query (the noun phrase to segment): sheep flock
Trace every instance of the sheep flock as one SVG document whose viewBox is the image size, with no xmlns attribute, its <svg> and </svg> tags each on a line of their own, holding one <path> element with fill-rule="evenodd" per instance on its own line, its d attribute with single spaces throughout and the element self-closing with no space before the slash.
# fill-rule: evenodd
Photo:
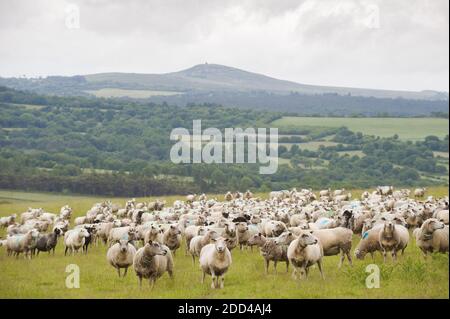
<svg viewBox="0 0 450 319">
<path fill-rule="evenodd" d="M 148 280 L 151 287 L 165 273 L 175 281 L 173 273 L 177 256 L 183 254 L 192 258 L 192 265 L 199 268 L 199 282 L 203 283 L 206 276 L 211 277 L 211 289 L 224 288 L 225 276 L 228 271 L 233 271 L 232 260 L 232 250 L 238 249 L 244 252 L 259 249 L 266 274 L 272 262 L 275 273 L 278 263 L 284 263 L 286 271 L 292 271 L 293 280 L 307 278 L 310 267 L 318 270 L 322 278 L 326 279 L 326 270 L 323 266 L 323 258 L 339 255 L 338 269 L 346 263 L 350 266 L 369 255 L 373 258 L 375 253 L 381 254 L 386 262 L 394 262 L 403 255 L 412 239 L 425 257 L 431 253 L 449 253 L 449 197 L 437 198 L 426 196 L 426 188 L 418 188 L 412 193 L 406 189 L 395 189 L 391 186 L 379 186 L 373 192 L 365 191 L 357 200 L 345 189 L 334 190 L 328 189 L 322 190 L 316 195 L 311 189 L 271 191 L 267 200 L 256 197 L 250 192 L 226 192 L 223 202 L 209 196 L 192 194 L 174 202 L 170 207 L 163 201 L 139 202 L 134 199 L 128 200 L 123 207 L 108 201 L 94 204 L 84 216 L 72 218 L 72 209 L 67 205 L 63 206 L 59 213 L 49 213 L 40 208 L 30 208 L 19 216 L 15 214 L 0 218 L 0 227 L 6 228 L 6 238 L 0 238 L 0 249 L 6 249 L 7 255 L 18 259 L 21 254 L 27 259 L 38 258 L 39 253 L 54 254 L 56 245 L 63 245 L 66 259 L 75 254 L 88 254 L 91 245 L 105 247 L 105 260 L 120 277 L 126 276 L 129 268 L 133 269 L 141 286 L 143 279 Z M 355 248 L 351 246 L 355 236 L 360 238 Z"/>
</svg>

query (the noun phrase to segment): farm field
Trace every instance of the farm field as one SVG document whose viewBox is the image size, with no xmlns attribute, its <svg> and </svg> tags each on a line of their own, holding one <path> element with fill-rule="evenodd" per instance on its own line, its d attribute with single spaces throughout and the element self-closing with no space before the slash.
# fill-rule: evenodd
<svg viewBox="0 0 450 319">
<path fill-rule="evenodd" d="M 352 268 L 345 263 L 341 270 L 337 268 L 339 256 L 324 257 L 325 282 L 321 279 L 317 268 L 311 269 L 309 280 L 299 282 L 292 281 L 290 274 L 285 272 L 284 262 L 278 265 L 278 273 L 274 274 L 272 266 L 268 275 L 264 274 L 263 260 L 257 249 L 245 251 L 232 250 L 233 263 L 225 278 L 225 288 L 221 290 L 211 290 L 208 278 L 204 285 L 200 284 L 201 273 L 198 264 L 193 265 L 190 257 L 184 255 L 184 246 L 179 249 L 175 257 L 174 280 L 170 280 L 166 274 L 157 281 L 152 292 L 145 283 L 139 290 L 135 273 L 131 268 L 126 278 L 118 278 L 116 272 L 106 261 L 106 247 L 101 244 L 97 247 L 92 247 L 87 255 L 64 256 L 62 241 L 58 244 L 55 256 L 43 254 L 31 260 L 19 259 L 7 257 L 4 247 L 0 247 L 0 268 L 2 272 L 0 279 L 0 298 L 394 298 L 449 298 L 448 254 L 435 254 L 424 260 L 413 239 L 403 255 L 396 264 L 390 261 L 383 265 L 381 256 L 377 254 L 374 263 L 380 266 L 381 274 L 381 287 L 377 289 L 367 289 L 365 285 L 366 272 L 365 267 L 373 262 L 368 257 L 363 261 L 355 260 Z M 94 203 L 107 199 L 119 204 L 124 205 L 125 198 L 114 198 L 7 191 L 0 191 L 0 216 L 23 212 L 29 207 L 40 207 L 51 212 L 58 212 L 61 206 L 68 204 L 75 210 L 72 218 L 83 215 Z M 66 289 L 65 284 L 66 274 L 65 269 L 68 264 L 77 264 L 80 268 L 80 289 Z M 439 197 L 448 195 L 448 187 L 430 187 L 427 194 Z M 177 199 L 183 199 L 184 195 L 163 197 L 170 204 Z M 360 196 L 362 190 L 351 190 L 354 199 Z M 208 195 L 222 200 L 224 195 Z M 359 240 L 359 236 L 354 236 L 354 248 Z M 254 194 L 264 199 L 268 194 Z M 5 230 L 0 230 L 0 237 L 5 237 Z M 137 198 L 137 200 L 150 200 L 151 198 Z"/>
<path fill-rule="evenodd" d="M 97 97 L 102 97 L 106 98 L 111 97 L 120 97 L 141 98 L 146 98 L 154 96 L 169 96 L 178 94 L 182 94 L 181 92 L 165 91 L 143 90 L 111 88 L 103 88 L 96 90 L 87 90 L 86 92 L 94 95 Z"/>
<path fill-rule="evenodd" d="M 360 132 L 366 135 L 374 135 L 382 137 L 391 137 L 396 134 L 403 140 L 409 140 L 413 141 L 420 140 L 429 135 L 434 135 L 442 138 L 449 134 L 449 119 L 425 118 L 350 118 L 318 117 L 284 117 L 271 123 L 272 127 L 277 127 L 280 129 L 287 129 L 292 128 L 296 129 L 321 128 L 336 128 L 345 126 L 352 131 L 356 132 Z"/>
</svg>

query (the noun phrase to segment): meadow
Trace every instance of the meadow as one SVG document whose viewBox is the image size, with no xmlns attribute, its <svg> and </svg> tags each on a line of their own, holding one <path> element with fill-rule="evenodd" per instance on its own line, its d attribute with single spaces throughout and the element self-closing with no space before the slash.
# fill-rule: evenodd
<svg viewBox="0 0 450 319">
<path fill-rule="evenodd" d="M 360 132 L 366 135 L 373 135 L 383 137 L 391 137 L 397 134 L 400 139 L 413 141 L 422 140 L 429 135 L 434 135 L 442 138 L 449 134 L 449 119 L 427 118 L 352 118 L 318 117 L 283 117 L 280 119 L 276 120 L 271 123 L 271 127 L 277 127 L 280 129 L 284 129 L 333 128 L 346 127 L 350 130 L 356 132 Z"/>
<path fill-rule="evenodd" d="M 172 281 L 166 274 L 158 280 L 152 292 L 146 284 L 140 290 L 133 270 L 129 269 L 127 277 L 118 279 L 117 273 L 106 261 L 106 246 L 101 245 L 91 247 L 88 255 L 64 256 L 62 241 L 58 244 L 55 256 L 44 254 L 30 260 L 6 256 L 5 248 L 0 246 L 0 298 L 204 298 L 394 298 L 449 298 L 449 289 L 448 254 L 435 254 L 425 259 L 415 245 L 415 241 L 411 240 L 404 256 L 400 256 L 397 264 L 390 261 L 383 265 L 381 256 L 377 254 L 374 262 L 369 257 L 362 261 L 354 259 L 354 266 L 350 267 L 346 262 L 341 269 L 337 268 L 338 256 L 324 258 L 325 282 L 321 279 L 317 268 L 311 269 L 309 280 L 298 282 L 291 279 L 291 271 L 286 274 L 284 262 L 278 265 L 278 274 L 274 273 L 272 265 L 268 275 L 264 274 L 263 260 L 257 249 L 242 251 L 236 249 L 232 250 L 233 263 L 225 278 L 225 288 L 221 290 L 211 290 L 209 279 L 202 285 L 200 281 L 201 274 L 198 264 L 193 265 L 190 257 L 184 255 L 184 246 L 179 249 L 174 259 L 175 263 L 174 277 Z M 50 212 L 58 212 L 61 206 L 68 204 L 74 209 L 73 217 L 83 215 L 94 203 L 107 199 L 119 204 L 123 205 L 126 199 L 42 193 L 34 193 L 10 191 L 0 191 L 0 216 L 23 212 L 29 207 L 41 207 Z M 365 283 L 367 275 L 366 266 L 373 263 L 380 267 L 381 281 L 379 289 L 367 289 Z M 65 283 L 67 274 L 65 270 L 68 264 L 77 264 L 80 268 L 80 289 L 67 289 Z M 448 187 L 434 187 L 429 189 L 429 194 L 439 197 L 448 195 Z M 169 196 L 164 198 L 170 204 L 183 196 Z M 360 196 L 362 190 L 352 190 L 355 199 Z M 354 236 L 354 247 L 359 240 L 359 236 Z M 223 195 L 209 195 L 221 200 Z M 0 237 L 5 237 L 5 230 L 0 230 Z M 138 198 L 138 200 L 151 200 L 152 198 Z M 264 198 L 268 194 L 255 194 Z"/>
</svg>

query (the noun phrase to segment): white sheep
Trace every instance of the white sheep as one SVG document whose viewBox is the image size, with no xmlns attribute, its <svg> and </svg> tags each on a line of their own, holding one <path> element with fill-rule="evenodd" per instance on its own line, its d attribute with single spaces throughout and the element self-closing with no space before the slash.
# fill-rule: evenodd
<svg viewBox="0 0 450 319">
<path fill-rule="evenodd" d="M 436 219 L 432 218 L 427 220 L 422 224 L 421 228 L 417 228 L 414 232 L 414 235 L 416 239 L 416 244 L 422 251 L 425 257 L 428 253 L 439 252 L 444 253 L 449 251 L 449 227 L 445 225 L 441 222 Z"/>
<path fill-rule="evenodd" d="M 220 237 L 215 239 L 212 239 L 213 243 L 208 244 L 201 249 L 199 261 L 202 272 L 202 279 L 201 281 L 203 285 L 206 274 L 211 275 L 212 279 L 211 288 L 224 288 L 224 275 L 228 270 L 232 263 L 232 259 L 231 254 L 227 246 L 227 239 Z"/>
<path fill-rule="evenodd" d="M 39 237 L 39 233 L 36 229 L 32 229 L 24 234 L 18 234 L 11 236 L 7 236 L 6 242 L 7 252 L 8 255 L 14 254 L 17 258 L 22 251 L 25 255 L 25 258 L 33 258 L 31 253 L 34 248 Z"/>
<path fill-rule="evenodd" d="M 136 253 L 135 247 L 127 240 L 121 240 L 116 243 L 109 248 L 107 252 L 107 261 L 115 268 L 116 268 L 120 279 L 121 276 L 120 269 L 125 268 L 123 276 L 124 277 L 126 276 L 128 268 L 133 264 L 133 259 Z"/>
<path fill-rule="evenodd" d="M 81 247 L 85 244 L 86 238 L 90 236 L 90 235 L 87 229 L 83 228 L 76 228 L 78 229 L 73 229 L 66 232 L 64 236 L 65 252 L 64 254 L 67 255 L 67 253 L 70 249 L 71 254 L 78 252 Z"/>
<path fill-rule="evenodd" d="M 406 247 L 407 247 L 409 240 L 409 234 L 408 230 L 404 226 L 396 224 L 392 221 L 386 221 L 383 226 L 379 234 L 379 242 L 385 263 L 386 261 L 387 252 L 392 251 L 392 259 L 395 261 L 397 257 L 397 251 L 401 250 L 403 254 Z"/>
<path fill-rule="evenodd" d="M 287 255 L 290 264 L 292 264 L 294 268 L 293 274 L 292 275 L 294 279 L 297 279 L 297 273 L 300 272 L 301 277 L 307 278 L 308 274 L 308 270 L 311 265 L 317 264 L 323 280 L 324 276 L 322 267 L 323 249 L 318 239 L 314 236 L 308 231 L 304 231 L 298 238 L 291 242 L 288 248 Z"/>
</svg>

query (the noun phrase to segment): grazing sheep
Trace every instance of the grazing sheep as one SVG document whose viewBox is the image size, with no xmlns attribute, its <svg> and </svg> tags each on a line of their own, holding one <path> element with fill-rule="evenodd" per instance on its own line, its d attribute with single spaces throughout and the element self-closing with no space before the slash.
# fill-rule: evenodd
<svg viewBox="0 0 450 319">
<path fill-rule="evenodd" d="M 379 241 L 379 234 L 383 227 L 383 225 L 380 224 L 373 226 L 373 228 L 363 233 L 361 239 L 356 248 L 354 252 L 356 258 L 362 260 L 368 252 L 371 254 L 372 260 L 374 259 L 374 252 L 381 251 L 381 247 Z"/>
<path fill-rule="evenodd" d="M 196 236 L 192 239 L 190 243 L 190 247 L 189 251 L 192 257 L 193 262 L 195 265 L 195 256 L 200 256 L 201 249 L 208 244 L 214 239 L 218 237 L 218 233 L 213 230 L 208 230 L 204 235 L 200 235 Z"/>
<path fill-rule="evenodd" d="M 352 260 L 350 251 L 352 246 L 352 238 L 353 234 L 352 230 L 342 227 L 338 227 L 330 229 L 324 229 L 312 231 L 311 232 L 314 236 L 318 238 L 322 246 L 324 256 L 333 256 L 341 253 L 340 261 L 338 267 L 340 268 L 346 256 L 349 262 L 350 266 L 352 265 Z"/>
<path fill-rule="evenodd" d="M 142 287 L 142 278 L 149 279 L 150 288 L 153 289 L 155 281 L 167 271 L 170 277 L 173 278 L 173 260 L 172 255 L 168 247 L 157 242 L 150 241 L 137 251 L 134 257 L 133 262 L 134 269 L 139 280 L 139 287 Z"/>
<path fill-rule="evenodd" d="M 266 240 L 262 247 L 260 251 L 265 261 L 265 272 L 267 275 L 270 261 L 274 261 L 274 266 L 275 274 L 277 271 L 277 262 L 279 261 L 286 262 L 286 273 L 289 269 L 289 261 L 287 255 L 287 250 L 288 246 L 283 244 L 278 244 L 275 240 L 271 239 L 272 240 Z"/>
<path fill-rule="evenodd" d="M 19 234 L 7 237 L 6 242 L 7 252 L 8 256 L 14 254 L 18 259 L 19 253 L 23 252 L 26 258 L 32 258 L 32 250 L 35 248 L 36 242 L 39 236 L 39 232 L 35 229 L 30 229 L 27 233 L 23 234 Z"/>
<path fill-rule="evenodd" d="M 120 279 L 121 276 L 120 269 L 125 268 L 123 276 L 124 277 L 126 276 L 128 268 L 133 264 L 133 259 L 136 253 L 135 247 L 127 240 L 121 240 L 116 243 L 109 248 L 107 252 L 107 261 L 115 268 L 116 268 Z"/>
<path fill-rule="evenodd" d="M 201 249 L 200 256 L 199 260 L 202 271 L 202 278 L 201 282 L 203 285 L 206 274 L 211 275 L 212 279 L 211 288 L 224 288 L 224 276 L 228 269 L 232 263 L 232 259 L 231 254 L 227 246 L 227 239 L 220 237 L 215 239 L 212 239 L 213 243 L 207 244 Z"/>
<path fill-rule="evenodd" d="M 308 231 L 304 231 L 298 238 L 291 242 L 288 248 L 287 253 L 289 263 L 293 265 L 294 270 L 292 275 L 294 279 L 297 279 L 297 273 L 300 272 L 301 277 L 307 278 L 309 269 L 309 267 L 317 263 L 322 279 L 324 279 L 324 276 L 322 267 L 323 249 L 318 239 L 314 236 Z"/>
<path fill-rule="evenodd" d="M 80 248 L 82 248 L 85 243 L 86 239 L 86 237 L 90 236 L 88 231 L 84 228 L 77 228 L 79 229 L 74 229 L 70 230 L 65 233 L 64 242 L 66 247 L 65 248 L 65 256 L 66 256 L 69 249 L 72 255 L 77 252 L 78 252 Z"/>
<path fill-rule="evenodd" d="M 50 251 L 53 251 L 53 256 L 54 254 L 58 239 L 59 236 L 62 235 L 62 231 L 58 228 L 56 228 L 52 233 L 39 236 L 39 237 L 36 243 L 37 254 L 38 256 L 40 251 L 47 252 L 50 254 Z"/>
<path fill-rule="evenodd" d="M 167 246 L 172 252 L 174 256 L 177 249 L 180 247 L 181 243 L 181 232 L 177 226 L 176 225 L 172 225 L 164 232 L 163 237 L 163 244 Z"/>
<path fill-rule="evenodd" d="M 422 226 L 414 231 L 414 235 L 416 239 L 416 244 L 422 251 L 425 257 L 429 253 L 438 252 L 445 253 L 449 251 L 449 227 L 443 223 L 436 219 L 432 218 L 425 221 Z"/>
<path fill-rule="evenodd" d="M 396 224 L 391 221 L 386 221 L 383 226 L 379 234 L 379 242 L 385 263 L 386 261 L 387 252 L 392 251 L 392 259 L 395 261 L 397 257 L 397 251 L 401 250 L 403 254 L 406 247 L 407 247 L 409 240 L 409 232 L 404 226 Z"/>
</svg>

